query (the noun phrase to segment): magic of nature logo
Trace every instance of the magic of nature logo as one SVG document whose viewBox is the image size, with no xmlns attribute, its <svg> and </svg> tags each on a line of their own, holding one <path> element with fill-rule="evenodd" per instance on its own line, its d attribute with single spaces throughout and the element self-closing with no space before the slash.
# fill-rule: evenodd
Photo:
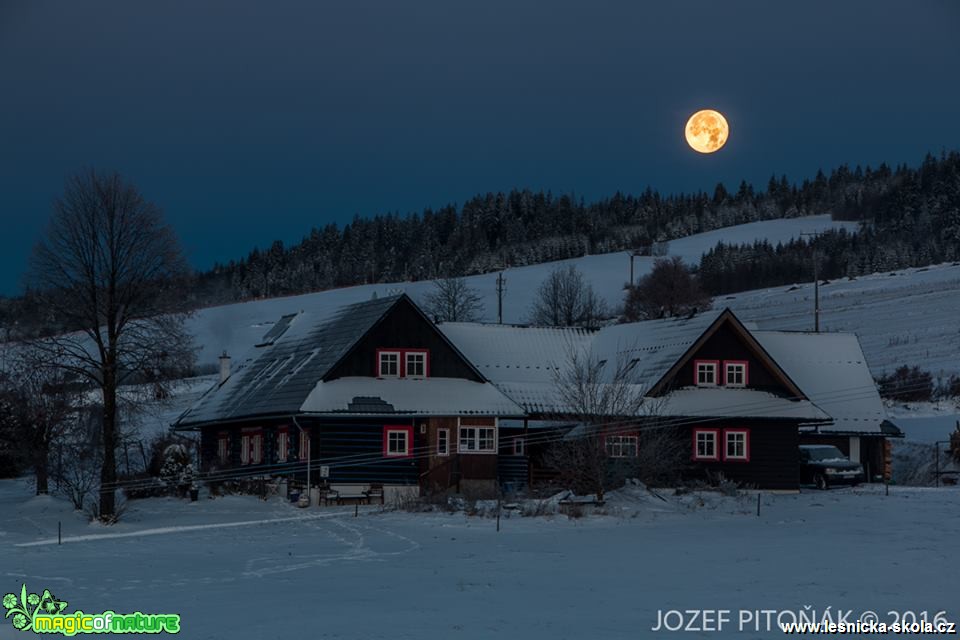
<svg viewBox="0 0 960 640">
<path fill-rule="evenodd" d="M 156 634 L 163 633 L 176 634 L 180 632 L 180 616 L 176 614 L 146 614 L 139 612 L 123 614 L 112 611 L 90 614 L 79 611 L 70 614 L 64 613 L 68 603 L 57 598 L 46 588 L 40 594 L 30 592 L 24 583 L 19 594 L 7 593 L 2 597 L 2 605 L 6 611 L 5 618 L 12 619 L 13 628 L 23 631 L 32 631 L 37 634 L 61 634 L 67 636 L 95 633 L 137 633 Z"/>
</svg>

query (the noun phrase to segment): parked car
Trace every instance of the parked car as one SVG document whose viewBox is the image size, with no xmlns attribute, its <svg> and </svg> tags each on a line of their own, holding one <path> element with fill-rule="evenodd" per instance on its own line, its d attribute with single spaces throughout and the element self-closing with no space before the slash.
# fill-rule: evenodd
<svg viewBox="0 0 960 640">
<path fill-rule="evenodd" d="M 832 445 L 800 445 L 800 484 L 813 484 L 819 489 L 824 490 L 833 485 L 844 484 L 856 484 L 864 480 L 864 470 L 860 464 L 849 460 L 838 448 Z"/>
</svg>

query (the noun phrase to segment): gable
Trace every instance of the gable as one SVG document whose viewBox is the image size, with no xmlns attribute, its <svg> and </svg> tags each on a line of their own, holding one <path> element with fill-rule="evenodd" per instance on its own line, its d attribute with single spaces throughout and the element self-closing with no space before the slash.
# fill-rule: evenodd
<svg viewBox="0 0 960 640">
<path fill-rule="evenodd" d="M 700 360 L 719 361 L 721 368 L 723 361 L 743 361 L 748 363 L 750 388 L 781 394 L 798 399 L 807 399 L 805 395 L 783 369 L 729 310 L 725 310 L 653 387 L 648 395 L 654 396 L 661 395 L 672 389 L 695 386 L 695 363 Z"/>
<path fill-rule="evenodd" d="M 484 378 L 408 298 L 403 297 L 382 317 L 324 377 L 324 381 L 347 377 L 377 377 L 377 350 L 423 349 L 429 352 L 429 377 L 457 378 L 483 382 Z"/>
</svg>

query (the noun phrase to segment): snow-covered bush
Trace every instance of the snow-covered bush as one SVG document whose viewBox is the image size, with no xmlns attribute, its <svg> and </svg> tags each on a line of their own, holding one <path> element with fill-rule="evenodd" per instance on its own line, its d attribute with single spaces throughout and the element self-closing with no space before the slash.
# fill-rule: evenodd
<svg viewBox="0 0 960 640">
<path fill-rule="evenodd" d="M 163 453 L 163 464 L 160 470 L 160 480 L 168 490 L 183 498 L 189 489 L 194 485 L 195 471 L 189 450 L 184 444 L 176 443 L 167 446 Z"/>
</svg>

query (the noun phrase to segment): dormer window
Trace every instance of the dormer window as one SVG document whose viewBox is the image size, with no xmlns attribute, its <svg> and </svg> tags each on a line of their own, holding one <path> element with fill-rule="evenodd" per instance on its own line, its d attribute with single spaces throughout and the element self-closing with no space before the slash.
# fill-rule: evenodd
<svg viewBox="0 0 960 640">
<path fill-rule="evenodd" d="M 696 386 L 705 387 L 717 386 L 719 383 L 718 376 L 719 370 L 719 361 L 713 360 L 696 360 L 694 363 L 694 382 Z"/>
<path fill-rule="evenodd" d="M 724 385 L 730 387 L 746 387 L 748 383 L 748 363 L 745 361 L 724 361 Z"/>
<path fill-rule="evenodd" d="M 405 373 L 406 377 L 426 377 L 427 373 L 427 351 L 404 351 Z"/>
<path fill-rule="evenodd" d="M 377 377 L 400 377 L 400 365 L 401 351 L 378 351 L 378 364 Z"/>
<path fill-rule="evenodd" d="M 384 378 L 425 378 L 429 376 L 429 350 L 425 349 L 395 349 L 377 349 L 376 367 L 377 377 Z"/>
</svg>

